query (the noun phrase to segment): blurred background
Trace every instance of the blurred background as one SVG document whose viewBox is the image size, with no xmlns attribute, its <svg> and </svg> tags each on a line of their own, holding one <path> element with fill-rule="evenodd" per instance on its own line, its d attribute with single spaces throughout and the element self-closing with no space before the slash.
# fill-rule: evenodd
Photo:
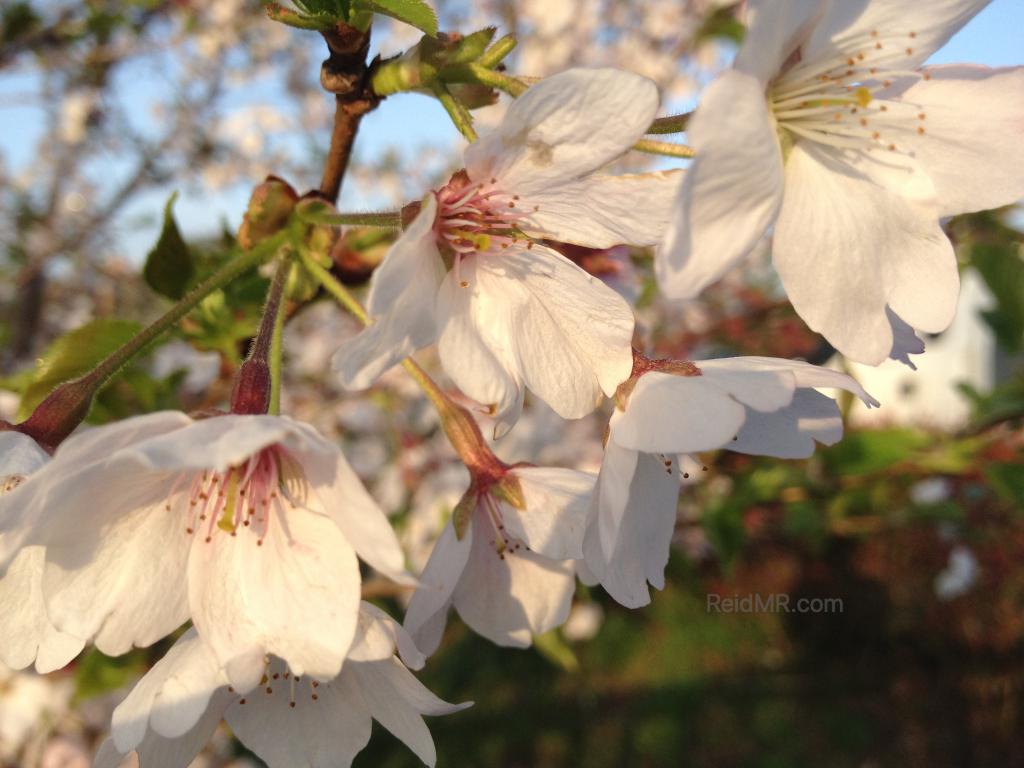
<svg viewBox="0 0 1024 768">
<path fill-rule="evenodd" d="M 1013 208 L 956 218 L 946 224 L 961 263 L 964 288 L 955 326 L 930 339 L 916 371 L 893 361 L 875 370 L 845 363 L 790 310 L 764 253 L 691 304 L 668 303 L 656 294 L 649 253 L 633 249 L 563 251 L 637 304 L 639 344 L 659 356 L 698 357 L 746 354 L 801 358 L 851 371 L 884 405 L 870 413 L 844 400 L 850 430 L 842 443 L 800 463 L 723 454 L 703 455 L 681 497 L 676 545 L 664 589 L 645 610 L 631 611 L 581 585 L 570 621 L 527 651 L 500 649 L 472 635 L 453 616 L 444 644 L 421 678 L 447 701 L 475 700 L 469 711 L 430 722 L 442 766 L 758 766 L 1024 766 L 1024 256 L 1021 211 Z M 0 6 L 0 418 L 14 419 L 170 304 L 141 273 L 157 238 L 180 237 L 191 255 L 193 282 L 229 258 L 250 191 L 270 172 L 302 190 L 316 186 L 328 142 L 332 104 L 319 88 L 320 39 L 265 20 L 259 3 L 242 0 L 5 0 Z M 395 372 L 366 394 L 344 393 L 330 375 L 328 357 L 357 326 L 308 287 L 292 286 L 283 410 L 336 437 L 400 531 L 413 567 L 420 568 L 467 480 L 415 388 Z M 670 114 L 693 108 L 701 87 L 730 62 L 742 33 L 734 3 L 718 0 L 436 0 L 443 30 L 469 32 L 490 24 L 521 36 L 509 70 L 540 77 L 576 64 L 620 66 L 656 80 Z M 90 650 L 66 670 L 47 677 L 0 668 L 0 766 L 85 766 L 128 686 L 166 650 L 163 644 L 112 661 Z M 99 423 L 160 408 L 198 409 L 223 405 L 258 318 L 267 280 L 255 274 L 208 298 L 173 335 L 101 394 L 89 420 Z M 363 122 L 340 210 L 391 208 L 418 199 L 460 166 L 461 140 L 438 103 L 420 94 L 391 96 Z M 606 412 L 569 424 L 532 402 L 521 424 L 495 447 L 505 459 L 597 469 Z M 933 60 L 1024 65 L 1020 0 L 995 0 Z M 389 244 L 376 231 L 348 230 L 331 249 L 337 276 L 361 287 Z M 709 600 L 774 595 L 830 599 L 830 612 L 709 611 Z M 377 727 L 357 766 L 414 766 L 416 758 Z M 385 20 L 374 27 L 373 53 L 390 57 L 417 43 L 419 32 Z M 223 732 L 196 764 L 212 767 L 261 764 Z M 403 598 L 371 579 L 368 591 L 398 617 Z M 628 168 L 676 167 L 679 163 L 630 156 Z M 476 112 L 483 130 L 501 116 L 501 103 Z"/>
</svg>

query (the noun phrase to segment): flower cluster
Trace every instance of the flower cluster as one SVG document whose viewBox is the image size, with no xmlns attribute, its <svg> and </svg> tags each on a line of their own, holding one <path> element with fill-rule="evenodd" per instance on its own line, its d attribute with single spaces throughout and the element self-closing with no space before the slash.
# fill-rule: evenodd
<svg viewBox="0 0 1024 768">
<path fill-rule="evenodd" d="M 659 287 L 672 298 L 693 298 L 770 233 L 775 266 L 796 311 L 848 358 L 874 364 L 924 351 L 915 331 L 940 332 L 952 319 L 958 286 L 955 258 L 939 221 L 950 214 L 1008 204 L 1024 194 L 1024 70 L 921 66 L 983 3 L 952 0 L 911 9 L 892 0 L 750 2 L 749 32 L 734 64 L 708 88 L 687 129 L 696 156 L 689 168 L 618 176 L 603 171 L 641 141 L 659 112 L 658 88 L 644 77 L 613 69 L 570 69 L 524 89 L 496 128 L 468 146 L 463 169 L 407 209 L 408 221 L 369 280 L 366 329 L 341 343 L 332 363 L 347 389 L 364 389 L 416 351 L 436 344 L 441 368 L 499 439 L 517 426 L 528 393 L 564 419 L 609 414 L 599 472 L 499 461 L 471 414 L 407 362 L 440 412 L 442 427 L 468 470 L 468 482 L 419 576 L 412 576 L 391 525 L 335 443 L 301 422 L 251 406 L 228 413 L 157 412 L 78 432 L 54 448 L 30 429 L 0 431 L 0 662 L 45 672 L 64 667 L 89 643 L 110 656 L 177 638 L 119 707 L 96 764 L 113 766 L 134 751 L 144 767 L 187 765 L 224 719 L 240 740 L 270 765 L 347 765 L 367 743 L 374 718 L 432 766 L 435 749 L 422 717 L 456 712 L 411 675 L 440 645 L 451 608 L 472 630 L 500 645 L 522 647 L 568 620 L 578 577 L 631 609 L 650 602 L 649 586 L 663 588 L 681 487 L 697 454 L 720 449 L 785 458 L 803 458 L 843 436 L 839 407 L 818 389 L 844 390 L 871 406 L 880 405 L 848 375 L 802 362 L 762 357 L 691 360 L 651 357 L 635 347 L 636 321 L 629 302 L 555 246 L 653 248 Z M 362 597 L 361 562 L 400 588 L 412 589 L 403 626 Z M 281 297 L 282 277 L 254 349 L 261 349 Z M 264 368 L 246 363 L 239 380 L 257 388 Z"/>
</svg>

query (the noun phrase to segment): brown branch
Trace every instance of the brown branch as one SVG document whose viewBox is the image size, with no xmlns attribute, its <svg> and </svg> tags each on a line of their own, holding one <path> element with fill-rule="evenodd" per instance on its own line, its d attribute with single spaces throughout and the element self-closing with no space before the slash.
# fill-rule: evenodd
<svg viewBox="0 0 1024 768">
<path fill-rule="evenodd" d="M 347 169 L 358 128 L 363 116 L 377 107 L 380 99 L 369 86 L 368 68 L 366 58 L 370 40 L 370 32 L 339 24 L 336 28 L 323 34 L 329 48 L 330 54 L 321 67 L 321 84 L 328 91 L 335 94 L 336 106 L 330 146 L 319 190 L 322 195 L 333 203 L 337 201 L 343 178 Z"/>
</svg>

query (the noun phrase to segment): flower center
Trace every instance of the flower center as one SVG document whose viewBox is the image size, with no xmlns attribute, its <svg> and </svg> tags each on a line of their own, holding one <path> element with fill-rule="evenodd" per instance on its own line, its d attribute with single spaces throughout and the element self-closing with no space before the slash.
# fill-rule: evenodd
<svg viewBox="0 0 1024 768">
<path fill-rule="evenodd" d="M 25 476 L 14 474 L 15 475 L 0 476 L 0 496 L 13 490 L 21 484 L 25 480 Z"/>
<path fill-rule="evenodd" d="M 262 546 L 275 515 L 283 518 L 288 509 L 306 505 L 307 484 L 300 465 L 284 447 L 275 445 L 263 449 L 241 463 L 224 471 L 207 471 L 193 478 L 189 491 L 179 497 L 187 500 L 186 519 L 186 531 L 187 535 L 200 534 L 208 544 L 219 531 L 236 538 L 240 530 L 251 532 L 258 546 Z M 169 500 L 166 507 L 169 512 L 175 502 Z"/>
<path fill-rule="evenodd" d="M 320 695 L 319 688 L 323 685 L 329 687 L 330 683 L 322 683 L 310 677 L 302 677 L 293 675 L 285 662 L 275 657 L 267 660 L 267 667 L 258 688 L 252 695 L 275 696 L 281 696 L 288 695 L 289 708 L 295 708 L 299 697 L 307 698 L 314 703 L 318 702 Z M 246 705 L 249 700 L 245 697 L 241 697 L 237 700 L 239 705 Z M 234 688 L 228 687 L 229 692 L 234 693 Z"/>
<path fill-rule="evenodd" d="M 924 124 L 927 116 L 919 107 L 899 99 L 888 99 L 878 94 L 892 87 L 894 78 L 928 79 L 928 74 L 912 69 L 898 69 L 898 61 L 914 55 L 915 32 L 886 35 L 873 31 L 842 42 L 844 52 L 831 58 L 805 62 L 800 60 L 798 51 L 792 58 L 795 62 L 772 83 L 769 90 L 769 105 L 782 133 L 782 128 L 794 138 L 805 139 L 834 148 L 866 151 L 879 150 L 908 153 L 910 149 L 899 141 L 917 122 L 916 133 L 922 136 L 926 131 Z"/>
<path fill-rule="evenodd" d="M 482 513 L 483 520 L 494 530 L 494 537 L 488 542 L 494 549 L 499 559 L 503 560 L 508 556 L 516 554 L 521 549 L 530 549 L 524 542 L 510 535 L 505 528 L 499 502 L 489 493 L 485 493 L 480 496 L 478 508 Z"/>
<path fill-rule="evenodd" d="M 469 284 L 461 280 L 458 274 L 460 259 L 478 253 L 496 253 L 508 248 L 519 241 L 527 241 L 527 248 L 532 248 L 532 242 L 520 231 L 520 226 L 529 214 L 521 207 L 518 195 L 510 195 L 496 186 L 497 180 L 493 178 L 486 182 L 471 182 L 464 171 L 455 174 L 446 185 L 436 192 L 438 207 L 435 232 L 442 250 L 451 254 L 457 282 L 464 288 Z"/>
</svg>

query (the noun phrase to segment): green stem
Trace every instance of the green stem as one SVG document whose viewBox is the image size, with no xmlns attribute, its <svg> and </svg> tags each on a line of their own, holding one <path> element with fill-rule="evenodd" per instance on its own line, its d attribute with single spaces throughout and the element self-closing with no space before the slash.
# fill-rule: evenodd
<svg viewBox="0 0 1024 768">
<path fill-rule="evenodd" d="M 470 68 L 477 80 L 481 83 L 505 92 L 514 97 L 518 97 L 527 90 L 529 86 L 520 80 L 513 77 L 476 64 L 471 64 Z"/>
<path fill-rule="evenodd" d="M 359 226 L 397 229 L 401 227 L 401 213 L 396 211 L 355 213 L 304 213 L 300 206 L 297 213 L 302 220 L 314 224 L 332 226 Z"/>
<path fill-rule="evenodd" d="M 331 273 L 317 262 L 314 258 L 301 249 L 299 255 L 305 269 L 343 306 L 365 326 L 369 324 L 369 318 L 362 306 L 340 281 L 335 278 Z"/>
<path fill-rule="evenodd" d="M 667 116 L 655 119 L 645 133 L 650 134 L 669 134 L 685 132 L 691 113 L 686 114 Z"/>
<path fill-rule="evenodd" d="M 270 350 L 270 369 L 271 383 L 269 413 L 273 415 L 280 415 L 280 407 L 283 347 L 282 341 L 284 324 L 286 314 L 285 307 L 281 306 L 275 315 Z M 283 273 L 282 282 L 286 286 L 292 272 L 293 262 L 289 259 L 280 266 L 279 272 Z"/>
<path fill-rule="evenodd" d="M 426 395 L 438 412 L 445 432 L 456 451 L 467 466 L 478 469 L 493 468 L 498 463 L 483 437 L 475 420 L 465 408 L 452 401 L 423 369 L 412 358 L 405 358 L 401 364 Z M 369 318 L 362 306 L 341 282 L 306 253 L 299 253 L 303 265 L 333 297 L 365 326 L 369 324 Z"/>
<path fill-rule="evenodd" d="M 469 142 L 474 142 L 478 139 L 473 124 L 473 120 L 468 110 L 453 96 L 444 83 L 435 81 L 431 86 L 433 92 L 447 112 L 456 127 Z"/>
<path fill-rule="evenodd" d="M 477 59 L 476 64 L 487 69 L 492 69 L 511 53 L 517 44 L 517 40 L 513 35 L 509 34 L 504 36 L 498 40 L 481 56 Z"/>
<path fill-rule="evenodd" d="M 644 153 L 668 156 L 682 158 L 691 158 L 695 156 L 695 150 L 689 146 L 667 142 L 646 139 L 642 139 L 633 145 L 633 149 Z"/>
</svg>

